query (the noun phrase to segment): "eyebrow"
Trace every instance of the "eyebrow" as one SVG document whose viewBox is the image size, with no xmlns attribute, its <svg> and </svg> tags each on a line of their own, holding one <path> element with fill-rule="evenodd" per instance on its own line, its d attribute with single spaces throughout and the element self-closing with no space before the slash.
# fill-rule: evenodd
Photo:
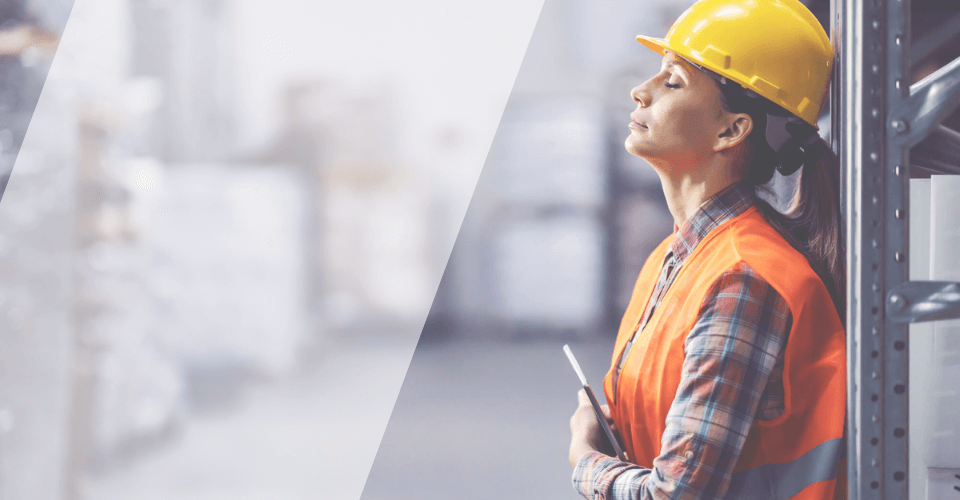
<svg viewBox="0 0 960 500">
<path fill-rule="evenodd" d="M 668 69 L 673 67 L 677 67 L 678 68 L 685 73 L 687 72 L 687 68 L 686 68 L 682 65 L 678 63 L 678 61 L 672 59 L 666 61 L 663 67 L 663 69 Z"/>
</svg>

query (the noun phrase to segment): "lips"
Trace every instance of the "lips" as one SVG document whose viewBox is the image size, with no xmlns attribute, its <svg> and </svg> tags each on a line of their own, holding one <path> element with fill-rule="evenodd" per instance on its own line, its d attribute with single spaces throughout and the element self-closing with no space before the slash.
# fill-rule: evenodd
<svg viewBox="0 0 960 500">
<path fill-rule="evenodd" d="M 630 124 L 628 124 L 628 127 L 633 129 L 642 130 L 647 130 L 648 128 L 646 124 L 640 121 L 639 121 L 631 116 L 632 120 Z"/>
</svg>

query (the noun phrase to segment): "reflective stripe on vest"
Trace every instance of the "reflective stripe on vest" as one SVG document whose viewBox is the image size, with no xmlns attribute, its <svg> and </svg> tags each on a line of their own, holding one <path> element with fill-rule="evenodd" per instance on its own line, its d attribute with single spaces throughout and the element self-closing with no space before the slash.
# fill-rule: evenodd
<svg viewBox="0 0 960 500">
<path fill-rule="evenodd" d="M 836 478 L 840 461 L 845 451 L 843 438 L 838 438 L 824 442 L 792 461 L 781 464 L 768 464 L 752 469 L 733 474 L 726 499 L 749 500 L 786 500 L 798 494 L 810 485 L 818 482 L 832 480 Z"/>
</svg>

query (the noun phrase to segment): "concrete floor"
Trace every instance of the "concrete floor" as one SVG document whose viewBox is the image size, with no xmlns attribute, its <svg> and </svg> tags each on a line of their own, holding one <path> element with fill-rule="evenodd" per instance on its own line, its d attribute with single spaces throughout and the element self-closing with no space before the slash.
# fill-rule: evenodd
<svg viewBox="0 0 960 500">
<path fill-rule="evenodd" d="M 433 499 L 578 499 L 571 486 L 567 450 L 569 439 L 568 420 L 576 405 L 577 380 L 561 349 L 562 341 L 530 344 L 446 344 L 418 348 L 401 389 L 401 376 L 410 358 L 409 349 L 346 347 L 330 353 L 313 368 L 295 377 L 248 387 L 243 398 L 230 408 L 191 416 L 172 440 L 88 481 L 85 495 L 91 500 L 228 500 L 358 499 L 370 500 Z M 590 379 L 597 388 L 609 362 L 612 341 L 571 345 Z M 400 390 L 395 408 L 391 405 Z"/>
</svg>

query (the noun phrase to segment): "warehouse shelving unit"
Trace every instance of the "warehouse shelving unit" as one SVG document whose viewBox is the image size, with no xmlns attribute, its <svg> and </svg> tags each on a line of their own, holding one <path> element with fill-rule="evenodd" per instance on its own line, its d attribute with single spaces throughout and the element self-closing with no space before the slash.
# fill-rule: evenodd
<svg viewBox="0 0 960 500">
<path fill-rule="evenodd" d="M 848 303 L 846 320 L 848 343 L 848 483 L 850 499 L 903 499 L 908 497 L 908 323 L 960 317 L 960 294 L 950 294 L 960 283 L 909 281 L 906 252 L 910 240 L 907 214 L 911 163 L 929 172 L 957 174 L 960 134 L 940 124 L 960 106 L 960 57 L 911 86 L 911 0 L 831 0 L 832 37 L 839 62 L 834 72 L 832 101 L 832 141 L 841 161 L 848 272 Z M 960 33 L 960 17 L 956 16 L 913 42 L 917 60 L 926 57 Z M 924 147 L 911 159 L 910 149 L 922 143 Z"/>
</svg>

